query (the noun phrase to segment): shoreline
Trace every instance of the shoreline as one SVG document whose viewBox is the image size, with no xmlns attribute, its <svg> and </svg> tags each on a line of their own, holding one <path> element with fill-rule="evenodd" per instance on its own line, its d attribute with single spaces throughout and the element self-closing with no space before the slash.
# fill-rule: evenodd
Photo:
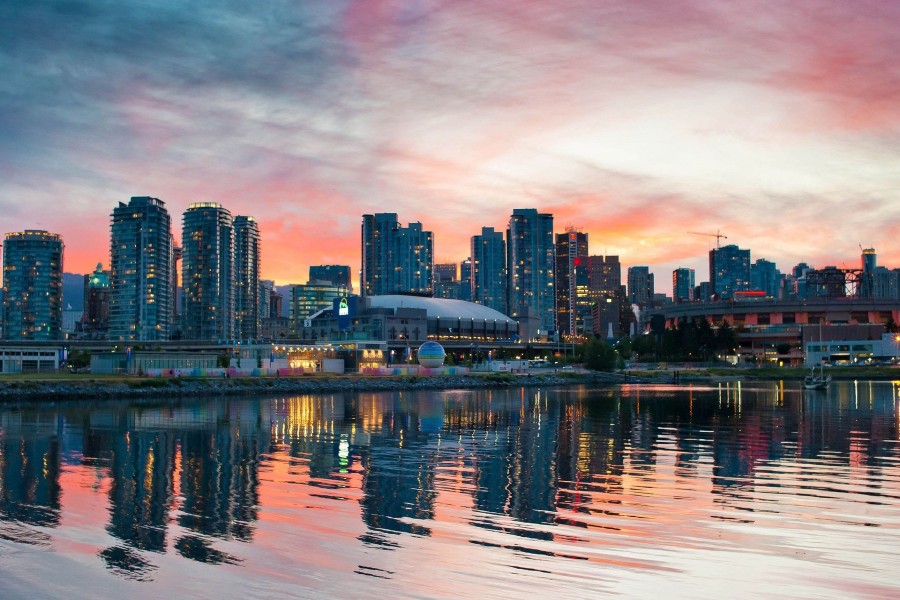
<svg viewBox="0 0 900 600">
<path fill-rule="evenodd" d="M 172 379 L 125 377 L 120 378 L 75 380 L 27 379 L 0 382 L 0 403 L 26 402 L 30 403 L 120 399 L 255 395 L 262 394 L 305 394 L 494 388 L 616 384 L 622 381 L 622 375 L 580 373 L 576 374 L 535 374 L 529 375 L 507 374 L 433 376 L 324 376 L 245 378 L 186 378 Z"/>
<path fill-rule="evenodd" d="M 565 373 L 488 373 L 426 376 L 414 375 L 383 376 L 341 375 L 320 375 L 289 377 L 192 378 L 154 378 L 127 376 L 100 377 L 84 375 L 0 379 L 0 403 L 28 403 L 149 398 L 178 398 L 222 395 L 229 396 L 264 394 L 303 394 L 499 388 L 590 385 L 604 387 L 624 384 L 682 384 L 731 382 L 740 380 L 755 381 L 800 381 L 804 377 L 802 372 L 764 369 L 716 370 L 712 371 L 684 369 L 676 371 L 647 371 L 630 374 L 580 371 Z M 872 369 L 854 368 L 835 370 L 832 375 L 834 381 L 868 380 L 873 381 L 900 381 L 900 369 Z"/>
</svg>

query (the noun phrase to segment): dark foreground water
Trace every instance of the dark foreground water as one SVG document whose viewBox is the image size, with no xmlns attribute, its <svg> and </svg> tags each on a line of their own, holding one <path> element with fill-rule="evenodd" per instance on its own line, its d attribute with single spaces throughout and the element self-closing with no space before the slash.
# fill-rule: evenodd
<svg viewBox="0 0 900 600">
<path fill-rule="evenodd" d="M 796 384 L 707 387 L 626 387 L 610 391 L 579 388 L 362 394 L 256 399 L 191 400 L 135 405 L 125 402 L 33 408 L 0 407 L 0 598 L 163 598 L 424 597 L 585 598 L 609 595 L 655 598 L 725 598 L 900 597 L 900 440 L 897 383 L 835 383 L 828 392 L 804 392 Z"/>
</svg>

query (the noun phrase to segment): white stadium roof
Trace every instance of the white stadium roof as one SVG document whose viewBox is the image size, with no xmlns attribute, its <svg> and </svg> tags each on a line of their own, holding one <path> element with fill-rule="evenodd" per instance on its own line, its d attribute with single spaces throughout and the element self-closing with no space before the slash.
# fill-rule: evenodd
<svg viewBox="0 0 900 600">
<path fill-rule="evenodd" d="M 405 308 L 425 309 L 429 317 L 438 317 L 442 319 L 471 319 L 489 321 L 516 323 L 516 321 L 494 309 L 478 304 L 461 300 L 400 295 L 369 296 L 370 306 L 374 308 L 388 308 L 392 309 Z"/>
</svg>

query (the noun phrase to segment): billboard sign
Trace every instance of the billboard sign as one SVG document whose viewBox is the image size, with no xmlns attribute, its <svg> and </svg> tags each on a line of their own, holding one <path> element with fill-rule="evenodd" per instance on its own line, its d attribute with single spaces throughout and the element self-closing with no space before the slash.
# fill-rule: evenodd
<svg viewBox="0 0 900 600">
<path fill-rule="evenodd" d="M 337 316 L 339 330 L 345 331 L 351 327 L 353 317 L 357 315 L 357 296 L 343 296 L 333 299 L 333 314 Z"/>
</svg>

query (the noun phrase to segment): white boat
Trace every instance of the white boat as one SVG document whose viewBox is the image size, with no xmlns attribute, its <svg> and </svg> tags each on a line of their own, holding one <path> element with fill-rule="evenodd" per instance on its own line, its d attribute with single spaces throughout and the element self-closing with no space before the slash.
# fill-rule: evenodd
<svg viewBox="0 0 900 600">
<path fill-rule="evenodd" d="M 806 376 L 804 380 L 804 388 L 810 390 L 823 390 L 827 389 L 831 381 L 831 375 L 824 375 L 824 368 L 820 367 L 819 375 L 816 374 L 815 368 L 811 368 L 809 375 Z"/>
</svg>

